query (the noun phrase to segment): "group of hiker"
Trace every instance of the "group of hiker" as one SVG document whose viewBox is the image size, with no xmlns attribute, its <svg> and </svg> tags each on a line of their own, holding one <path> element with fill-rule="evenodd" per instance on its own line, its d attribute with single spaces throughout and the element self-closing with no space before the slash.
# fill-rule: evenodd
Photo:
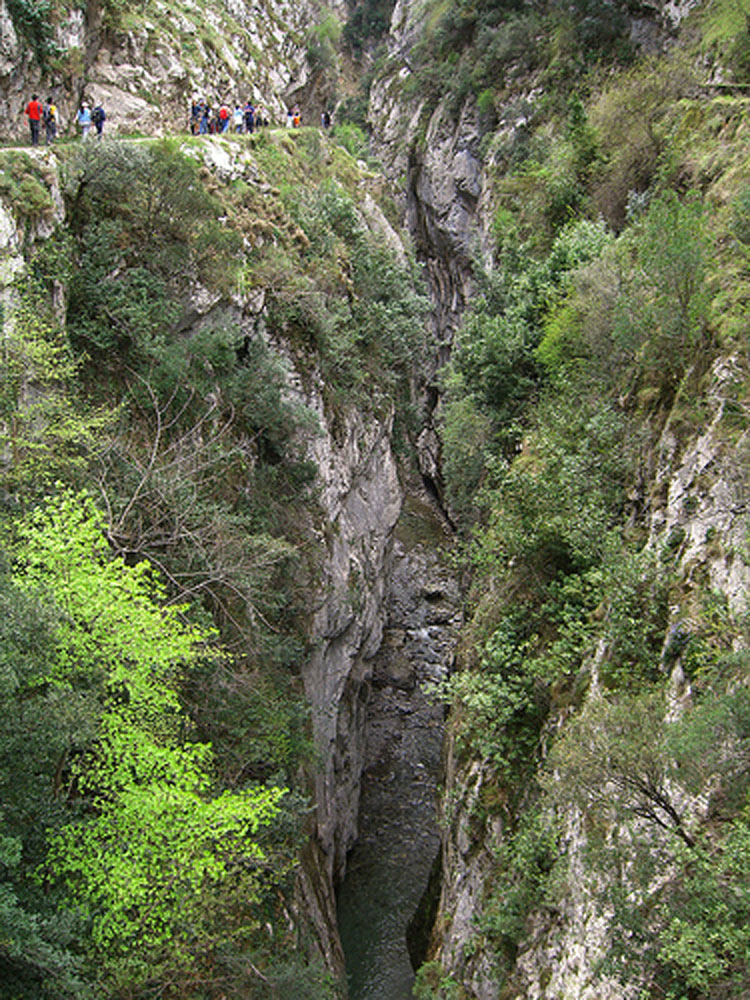
<svg viewBox="0 0 750 1000">
<path fill-rule="evenodd" d="M 52 144 L 56 141 L 59 122 L 58 108 L 50 95 L 44 103 L 40 102 L 37 94 L 34 94 L 24 110 L 29 122 L 32 146 L 38 146 L 40 140 L 41 126 L 44 125 L 46 146 Z M 76 116 L 76 121 L 84 138 L 88 136 L 93 124 L 98 138 L 102 136 L 106 113 L 101 103 L 96 104 L 92 109 L 85 99 L 81 104 Z"/>
<path fill-rule="evenodd" d="M 233 111 L 226 102 L 213 109 L 205 98 L 192 101 L 190 115 L 190 130 L 192 134 L 211 134 L 232 131 L 236 133 L 251 133 L 270 124 L 265 109 L 249 100 L 242 106 L 236 103 Z"/>
<path fill-rule="evenodd" d="M 243 105 L 236 103 L 233 109 L 226 101 L 213 109 L 206 99 L 194 99 L 191 104 L 189 129 L 191 133 L 199 135 L 230 132 L 241 133 L 252 133 L 270 124 L 266 110 L 261 105 L 255 105 L 250 99 Z M 286 120 L 287 127 L 300 127 L 303 121 L 299 104 L 288 108 Z M 331 126 L 331 116 L 329 111 L 324 110 L 321 115 L 321 125 L 325 130 Z"/>
<path fill-rule="evenodd" d="M 190 130 L 192 134 L 209 134 L 233 131 L 237 133 L 251 133 L 270 124 L 265 109 L 249 100 L 243 106 L 236 104 L 233 110 L 225 102 L 213 109 L 204 98 L 192 101 L 190 113 Z M 38 95 L 34 94 L 24 110 L 29 122 L 32 146 L 39 145 L 42 124 L 44 127 L 45 142 L 48 146 L 56 141 L 59 122 L 58 110 L 51 96 L 43 103 L 39 101 Z M 90 134 L 93 127 L 98 138 L 102 137 L 106 114 L 101 102 L 92 107 L 85 99 L 80 106 L 75 119 L 83 138 Z M 302 126 L 302 118 L 299 105 L 288 108 L 286 124 L 290 128 Z M 325 109 L 321 115 L 321 128 L 328 129 L 331 125 L 331 114 Z"/>
<path fill-rule="evenodd" d="M 76 117 L 77 124 L 80 126 L 82 138 L 86 138 L 89 134 L 93 124 L 98 138 L 102 138 L 104 123 L 106 119 L 106 113 L 101 103 L 96 104 L 93 109 L 84 101 L 81 105 Z"/>
</svg>

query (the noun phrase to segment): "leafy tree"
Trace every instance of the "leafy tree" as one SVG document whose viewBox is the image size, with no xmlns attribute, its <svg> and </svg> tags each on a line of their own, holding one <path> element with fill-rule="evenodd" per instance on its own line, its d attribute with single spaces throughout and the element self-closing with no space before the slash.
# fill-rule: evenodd
<svg viewBox="0 0 750 1000">
<path fill-rule="evenodd" d="M 89 997 L 82 966 L 74 947 L 75 922 L 56 913 L 57 894 L 41 890 L 32 875 L 46 855 L 46 831 L 55 830 L 76 818 L 79 808 L 65 792 L 69 761 L 82 751 L 94 734 L 99 709 L 97 699 L 84 686 L 51 685 L 46 681 L 55 650 L 54 635 L 59 616 L 55 608 L 13 585 L 4 566 L 0 580 L 0 833 L 0 995 L 26 1000 Z"/>
<path fill-rule="evenodd" d="M 564 227 L 542 259 L 536 258 L 503 216 L 498 221 L 498 233 L 502 248 L 501 264 L 495 272 L 481 275 L 481 292 L 466 315 L 444 377 L 448 387 L 444 421 L 445 433 L 449 439 L 462 439 L 462 427 L 473 428 L 479 449 L 487 452 L 488 441 L 494 440 L 510 456 L 517 448 L 523 415 L 538 393 L 543 377 L 539 348 L 545 314 L 564 294 L 575 271 L 597 256 L 611 243 L 611 235 L 603 224 L 583 221 Z M 447 466 L 448 495 L 467 495 L 464 474 L 468 463 L 472 466 L 469 482 L 479 484 L 482 456 L 467 450 L 465 443 L 461 450 L 465 457 L 463 464 L 452 455 Z M 463 509 L 467 509 L 467 499 L 460 500 Z"/>
<path fill-rule="evenodd" d="M 707 310 L 709 299 L 705 278 L 706 241 L 703 205 L 697 197 L 681 202 L 674 192 L 668 192 L 653 202 L 638 231 L 635 243 L 636 265 L 621 294 L 615 324 L 615 337 L 630 353 L 645 379 L 667 398 L 672 397 L 687 367 L 686 358 L 691 358 L 700 366 L 706 366 L 708 339 Z"/>
<path fill-rule="evenodd" d="M 595 699 L 568 726 L 549 756 L 545 787 L 555 803 L 575 805 L 585 814 L 591 862 L 606 873 L 598 891 L 612 908 L 611 948 L 602 970 L 636 981 L 668 998 L 694 997 L 729 998 L 742 995 L 750 982 L 750 947 L 746 930 L 750 903 L 748 884 L 747 764 L 750 733 L 750 701 L 745 687 L 711 694 L 694 708 L 666 723 L 663 695 L 657 692 L 610 701 Z M 730 808 L 730 820 L 703 826 L 690 814 L 686 792 L 708 797 L 715 820 L 727 809 L 728 796 L 746 807 Z"/>
<path fill-rule="evenodd" d="M 152 145 L 136 146 L 112 141 L 93 151 L 83 144 L 72 156 L 66 168 L 65 189 L 71 229 L 77 241 L 78 256 L 71 282 L 67 321 L 73 338 L 103 363 L 126 356 L 135 365 L 149 359 L 154 349 L 164 342 L 181 310 L 180 299 L 192 277 L 227 292 L 238 267 L 239 234 L 219 221 L 223 209 L 220 201 L 206 190 L 196 161 L 183 153 L 176 142 L 165 140 Z M 128 200 L 122 200 L 121 191 L 128 189 Z"/>
<path fill-rule="evenodd" d="M 646 690 L 657 681 L 663 668 L 660 657 L 668 622 L 668 597 L 669 577 L 652 553 L 646 551 L 634 554 L 622 549 L 607 567 L 608 579 L 606 585 L 607 601 L 606 620 L 602 634 L 607 643 L 607 655 L 600 668 L 602 682 L 608 687 L 626 689 L 635 692 Z"/>
<path fill-rule="evenodd" d="M 196 969 L 240 931 L 219 919 L 214 902 L 231 886 L 240 886 L 248 907 L 260 896 L 260 869 L 266 857 L 255 835 L 277 815 L 282 788 L 247 788 L 243 791 L 218 793 L 213 787 L 210 746 L 189 740 L 189 727 L 177 694 L 181 673 L 207 652 L 208 632 L 182 622 L 180 607 L 158 605 L 164 594 L 150 567 L 143 562 L 130 566 L 109 556 L 100 517 L 85 494 L 63 493 L 25 518 L 18 531 L 18 586 L 28 593 L 46 592 L 59 610 L 53 654 L 42 681 L 54 690 L 83 685 L 97 692 L 99 707 L 95 735 L 69 765 L 70 786 L 86 806 L 86 814 L 52 831 L 44 876 L 64 884 L 69 904 L 88 921 L 87 954 L 100 986 L 108 993 L 134 990 L 151 980 L 188 982 Z"/>
<path fill-rule="evenodd" d="M 601 698 L 592 700 L 585 710 L 570 723 L 562 740 L 557 743 L 550 756 L 548 787 L 556 797 L 575 802 L 583 810 L 597 809 L 612 813 L 612 818 L 641 818 L 653 827 L 679 838 L 690 848 L 696 841 L 685 813 L 670 784 L 671 761 L 665 745 L 664 708 L 662 695 L 649 693 L 610 702 Z"/>
<path fill-rule="evenodd" d="M 750 987 L 750 827 L 746 813 L 731 823 L 725 836 L 716 843 L 707 840 L 691 850 L 678 852 L 678 874 L 667 882 L 651 901 L 651 919 L 636 932 L 636 941 L 643 949 L 640 955 L 645 980 L 656 983 L 668 996 L 704 996 L 724 1000 L 745 995 Z M 660 928 L 657 937 L 646 934 L 649 925 Z"/>
<path fill-rule="evenodd" d="M 642 59 L 630 72 L 617 76 L 611 87 L 606 88 L 592 104 L 589 119 L 598 139 L 601 158 L 599 168 L 592 180 L 592 198 L 597 209 L 618 232 L 627 220 L 627 205 L 633 194 L 648 194 L 658 174 L 661 158 L 669 145 L 669 113 L 681 99 L 687 96 L 695 83 L 695 67 L 677 47 L 667 56 Z M 623 134 L 628 136 L 627 144 L 620 141 Z"/>
<path fill-rule="evenodd" d="M 0 443 L 5 453 L 2 472 L 2 482 L 6 495 L 23 492 L 26 497 L 44 492 L 60 477 L 79 478 L 88 467 L 98 446 L 97 442 L 109 419 L 107 411 L 84 405 L 79 396 L 76 380 L 80 367 L 74 358 L 65 337 L 48 318 L 39 298 L 30 291 L 19 290 L 17 300 L 0 311 L 2 338 L 0 345 Z"/>
<path fill-rule="evenodd" d="M 527 772 L 536 750 L 540 730 L 549 708 L 548 691 L 539 677 L 525 667 L 536 642 L 522 611 L 519 607 L 517 613 L 506 615 L 485 642 L 481 660 L 476 669 L 457 672 L 439 689 L 444 699 L 453 703 L 460 747 L 489 762 L 503 780 L 517 779 Z"/>
</svg>

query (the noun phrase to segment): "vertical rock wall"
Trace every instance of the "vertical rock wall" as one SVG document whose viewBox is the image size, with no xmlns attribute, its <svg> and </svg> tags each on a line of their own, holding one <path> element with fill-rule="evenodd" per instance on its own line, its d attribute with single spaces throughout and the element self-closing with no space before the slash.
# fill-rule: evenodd
<svg viewBox="0 0 750 1000">
<path fill-rule="evenodd" d="M 338 892 L 339 920 L 353 995 L 360 1000 L 383 1000 L 410 995 L 414 974 L 410 956 L 420 949 L 407 946 L 407 930 L 425 892 L 440 843 L 437 809 L 443 730 L 443 706 L 429 694 L 430 685 L 448 676 L 461 617 L 461 603 L 456 577 L 446 558 L 452 539 L 440 517 L 427 503 L 408 496 L 395 535 L 390 571 L 383 642 L 374 659 L 366 709 L 364 770 L 362 781 L 359 837 L 349 859 L 346 877 Z"/>
</svg>

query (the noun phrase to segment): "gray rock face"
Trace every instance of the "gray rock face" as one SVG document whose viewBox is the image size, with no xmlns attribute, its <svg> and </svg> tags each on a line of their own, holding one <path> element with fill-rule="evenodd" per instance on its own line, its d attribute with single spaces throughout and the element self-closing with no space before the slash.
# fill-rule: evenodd
<svg viewBox="0 0 750 1000">
<path fill-rule="evenodd" d="M 726 595 L 731 607 L 738 612 L 745 610 L 750 577 L 750 569 L 743 555 L 746 543 L 748 504 L 748 486 L 745 461 L 738 461 L 738 456 L 746 457 L 750 448 L 750 439 L 744 430 L 730 449 L 727 445 L 727 422 L 734 418 L 728 407 L 737 403 L 731 386 L 741 376 L 737 358 L 720 358 L 714 366 L 712 383 L 706 399 L 706 417 L 704 425 L 689 432 L 672 422 L 667 423 L 657 450 L 656 466 L 650 499 L 650 544 L 656 548 L 669 544 L 679 558 L 681 575 L 688 581 L 707 577 L 711 588 Z"/>
<path fill-rule="evenodd" d="M 433 511 L 425 504 L 408 497 L 391 552 L 383 641 L 372 661 L 371 678 L 367 686 L 364 759 L 358 839 L 349 859 L 347 874 L 338 894 L 338 914 L 353 997 L 362 1000 L 409 995 L 414 976 L 407 944 L 407 928 L 424 893 L 440 843 L 437 809 L 443 727 L 443 706 L 429 696 L 429 683 L 443 679 L 449 671 L 461 618 L 461 605 L 458 584 L 442 550 L 451 542 Z M 440 538 L 417 539 L 412 528 L 426 519 Z"/>
<path fill-rule="evenodd" d="M 385 565 L 390 549 L 392 532 L 401 509 L 402 495 L 389 437 L 390 426 L 365 421 L 359 413 L 346 414 L 342 441 L 338 445 L 330 435 L 321 435 L 312 449 L 324 484 L 322 502 L 327 526 L 326 553 L 320 599 L 313 615 L 311 633 L 314 649 L 303 670 L 306 694 L 312 707 L 315 740 L 320 762 L 315 780 L 319 838 L 326 856 L 330 879 L 343 875 L 346 854 L 356 837 L 360 774 L 363 766 L 364 711 L 363 685 L 372 670 L 368 662 L 380 646 L 384 619 Z"/>
<path fill-rule="evenodd" d="M 16 35 L 4 0 L 0 0 L 0 139 L 26 138 L 27 130 L 23 111 L 32 91 L 51 93 L 59 108 L 60 130 L 75 134 L 75 117 L 80 100 L 85 96 L 93 103 L 102 101 L 107 111 L 106 133 L 159 135 L 188 130 L 190 101 L 195 97 L 206 97 L 211 104 L 245 102 L 248 98 L 262 104 L 275 124 L 282 124 L 288 99 L 303 88 L 308 80 L 307 33 L 320 12 L 313 0 L 292 3 L 287 0 L 277 0 L 261 5 L 251 0 L 235 0 L 224 6 L 197 5 L 191 0 L 159 5 L 153 20 L 145 17 L 121 30 L 103 30 L 97 6 L 90 6 L 87 18 L 74 8 L 59 24 L 57 41 L 70 66 L 66 72 L 44 77 L 23 42 Z"/>
</svg>

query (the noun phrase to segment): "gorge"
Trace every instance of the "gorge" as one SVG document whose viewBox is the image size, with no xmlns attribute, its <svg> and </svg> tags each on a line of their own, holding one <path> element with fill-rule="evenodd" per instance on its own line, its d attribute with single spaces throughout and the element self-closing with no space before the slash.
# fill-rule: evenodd
<svg viewBox="0 0 750 1000">
<path fill-rule="evenodd" d="M 284 3 L 95 2 L 76 7 L 9 0 L 0 5 L 0 311 L 2 321 L 0 650 L 0 998 L 8 998 L 464 1000 L 734 1000 L 750 992 L 748 787 L 747 323 L 750 172 L 747 149 L 748 9 L 741 3 L 508 2 Z M 195 97 L 264 104 L 272 122 L 252 134 L 189 135 L 188 108 Z M 26 147 L 25 105 L 33 91 L 53 96 L 62 122 L 56 146 Z M 79 140 L 73 120 L 84 97 L 108 108 L 103 142 Z M 284 125 L 291 104 L 301 107 L 302 128 Z M 333 129 L 316 127 L 330 107 Z"/>
</svg>

